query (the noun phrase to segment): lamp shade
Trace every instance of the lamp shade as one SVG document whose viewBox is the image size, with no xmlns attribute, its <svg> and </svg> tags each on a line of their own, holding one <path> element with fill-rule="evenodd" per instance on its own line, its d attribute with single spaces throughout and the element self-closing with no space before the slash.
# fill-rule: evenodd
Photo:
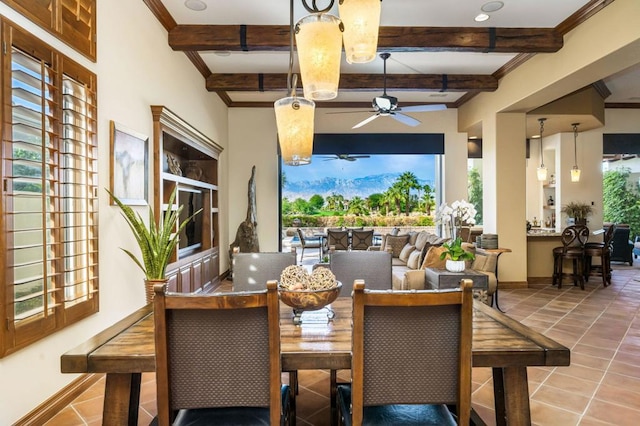
<svg viewBox="0 0 640 426">
<path fill-rule="evenodd" d="M 300 71 L 305 98 L 315 100 L 327 100 L 335 98 L 338 92 L 342 46 L 342 33 L 340 27 L 340 20 L 333 15 L 322 13 L 317 13 L 302 18 L 296 25 L 296 41 Z"/>
<path fill-rule="evenodd" d="M 537 168 L 537 177 L 538 181 L 545 181 L 547 178 L 547 168 L 543 165 L 541 165 L 541 166 Z"/>
<path fill-rule="evenodd" d="M 580 180 L 581 170 L 576 166 L 574 166 L 571 170 L 571 182 L 579 182 Z"/>
<path fill-rule="evenodd" d="M 347 63 L 364 63 L 372 61 L 376 55 L 381 9 L 381 0 L 344 0 L 339 3 L 339 14 L 344 26 L 343 40 L 345 49 Z"/>
<path fill-rule="evenodd" d="M 294 166 L 310 164 L 313 147 L 315 102 L 306 99 L 294 97 L 287 97 L 277 100 L 274 104 L 278 136 L 282 158 L 285 164 Z"/>
</svg>

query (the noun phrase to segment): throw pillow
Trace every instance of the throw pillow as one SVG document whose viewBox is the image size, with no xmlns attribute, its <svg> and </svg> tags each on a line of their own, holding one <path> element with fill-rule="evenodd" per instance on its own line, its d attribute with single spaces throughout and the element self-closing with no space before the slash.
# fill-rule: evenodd
<svg viewBox="0 0 640 426">
<path fill-rule="evenodd" d="M 415 231 L 411 231 L 407 233 L 409 236 L 409 244 L 416 246 L 416 241 L 418 234 L 419 233 Z"/>
<path fill-rule="evenodd" d="M 417 250 L 423 250 L 426 244 L 428 243 L 429 239 L 429 233 L 425 231 L 421 231 L 417 236 L 416 238 L 415 245 Z"/>
<path fill-rule="evenodd" d="M 404 247 L 408 242 L 409 235 L 396 236 L 388 235 L 386 241 L 385 250 L 390 248 L 392 253 L 393 257 L 398 258 L 401 252 Z"/>
<path fill-rule="evenodd" d="M 414 270 L 418 269 L 419 265 L 420 258 L 421 252 L 418 250 L 414 250 L 409 256 L 407 263 L 407 267 Z"/>
<path fill-rule="evenodd" d="M 441 269 L 445 268 L 446 263 L 446 259 L 440 260 L 440 255 L 447 249 L 441 246 L 433 246 L 429 248 L 429 249 L 426 255 L 422 264 L 421 269 L 424 269 L 428 267 Z"/>
<path fill-rule="evenodd" d="M 398 257 L 401 261 L 408 262 L 409 257 L 412 252 L 415 251 L 415 246 L 408 243 L 403 247 Z"/>
</svg>

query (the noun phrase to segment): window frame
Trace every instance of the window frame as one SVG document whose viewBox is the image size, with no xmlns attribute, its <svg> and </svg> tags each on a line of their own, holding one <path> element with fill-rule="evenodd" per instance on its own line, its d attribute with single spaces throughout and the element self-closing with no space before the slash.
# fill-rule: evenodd
<svg viewBox="0 0 640 426">
<path fill-rule="evenodd" d="M 0 334 L 0 359 L 99 311 L 98 252 L 98 187 L 97 104 L 97 76 L 30 33 L 2 17 L 0 21 L 3 53 L 1 60 L 2 104 L 2 149 L 0 153 L 0 174 L 2 178 L 2 197 L 0 201 L 0 247 L 4 255 L 0 256 L 0 270 L 4 271 L 4 279 L 0 288 L 0 316 L 4 321 Z M 49 148 L 41 141 L 43 155 L 35 164 L 41 168 L 42 228 L 35 231 L 41 232 L 41 241 L 34 246 L 42 248 L 42 277 L 43 297 L 52 301 L 43 303 L 48 309 L 18 324 L 15 320 L 15 310 L 13 253 L 16 249 L 12 242 L 14 228 L 10 227 L 9 215 L 14 213 L 11 204 L 16 197 L 9 183 L 14 180 L 13 157 L 13 74 L 13 47 L 36 60 L 44 62 L 52 72 L 51 131 L 41 130 L 43 136 L 47 132 L 52 141 Z M 63 80 L 64 76 L 84 88 L 88 93 L 89 102 L 83 99 L 77 101 L 92 111 L 86 115 L 65 109 Z M 80 144 L 87 155 L 65 151 L 64 146 L 79 141 L 72 136 L 65 136 L 65 110 L 67 115 L 75 118 L 82 115 L 84 124 L 78 128 L 86 142 Z M 64 226 L 64 219 L 70 217 L 86 221 L 79 226 Z M 78 285 L 83 287 L 79 301 L 68 297 Z M 64 187 L 70 183 L 74 185 L 73 191 Z M 45 254 L 45 249 L 52 251 L 56 254 Z M 66 282 L 68 277 L 76 282 Z M 45 174 L 53 170 L 51 176 Z M 45 224 L 53 219 L 53 224 Z M 46 283 L 50 280 L 54 287 Z M 42 125 L 48 122 L 43 118 Z"/>
</svg>

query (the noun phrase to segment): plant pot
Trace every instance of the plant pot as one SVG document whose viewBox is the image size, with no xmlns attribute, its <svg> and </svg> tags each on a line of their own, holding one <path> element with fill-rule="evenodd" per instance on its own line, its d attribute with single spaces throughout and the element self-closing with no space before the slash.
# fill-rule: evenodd
<svg viewBox="0 0 640 426">
<path fill-rule="evenodd" d="M 448 271 L 453 272 L 461 272 L 465 270 L 466 264 L 464 260 L 459 260 L 455 261 L 447 258 L 446 262 L 445 267 Z"/>
<path fill-rule="evenodd" d="M 145 292 L 146 300 L 147 304 L 153 303 L 154 295 L 154 286 L 157 284 L 167 284 L 169 279 L 165 279 L 147 280 L 145 278 L 144 282 L 145 288 Z"/>
</svg>

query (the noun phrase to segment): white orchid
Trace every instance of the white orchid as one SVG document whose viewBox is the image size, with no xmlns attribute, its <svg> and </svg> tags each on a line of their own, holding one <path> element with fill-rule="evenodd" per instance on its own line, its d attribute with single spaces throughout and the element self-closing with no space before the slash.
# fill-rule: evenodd
<svg viewBox="0 0 640 426">
<path fill-rule="evenodd" d="M 465 200 L 455 200 L 449 207 L 446 202 L 441 204 L 436 211 L 436 223 L 441 224 L 450 230 L 450 235 L 454 236 L 455 229 L 461 226 L 471 226 L 475 224 L 475 217 L 477 212 L 474 205 Z"/>
</svg>

